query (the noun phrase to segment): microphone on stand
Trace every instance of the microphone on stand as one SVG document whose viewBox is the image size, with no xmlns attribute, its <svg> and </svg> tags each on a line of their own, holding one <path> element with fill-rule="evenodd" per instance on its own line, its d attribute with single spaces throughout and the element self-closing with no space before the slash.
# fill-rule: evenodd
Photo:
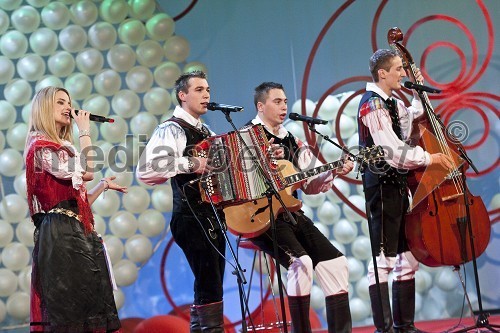
<svg viewBox="0 0 500 333">
<path fill-rule="evenodd" d="M 307 116 L 300 115 L 296 113 L 290 113 L 289 115 L 289 119 L 300 121 L 303 121 L 312 124 L 327 124 L 328 122 L 327 120 L 323 120 L 318 118 L 315 118 Z"/>
<path fill-rule="evenodd" d="M 404 81 L 404 86 L 409 89 L 411 89 L 419 91 L 424 91 L 430 93 L 437 93 L 438 95 L 442 91 L 436 88 L 430 87 L 423 85 L 417 84 L 410 81 L 406 81 L 405 83 Z"/>
<path fill-rule="evenodd" d="M 105 122 L 113 123 L 114 121 L 114 119 L 110 118 L 105 118 L 107 117 L 91 114 L 90 113 L 89 118 L 92 121 L 104 123 Z M 75 110 L 74 109 L 75 113 L 77 116 L 80 110 L 76 109 Z M 70 115 L 71 117 L 71 112 Z"/>
<path fill-rule="evenodd" d="M 207 109 L 212 111 L 217 110 L 219 110 L 225 112 L 240 112 L 244 110 L 244 108 L 239 106 L 235 106 L 223 104 L 219 104 L 214 102 L 211 102 L 207 104 Z"/>
</svg>

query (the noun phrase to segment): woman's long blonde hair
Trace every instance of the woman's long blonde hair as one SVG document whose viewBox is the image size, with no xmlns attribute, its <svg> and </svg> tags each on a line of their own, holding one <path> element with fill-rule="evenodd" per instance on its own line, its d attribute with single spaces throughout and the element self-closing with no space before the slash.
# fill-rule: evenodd
<svg viewBox="0 0 500 333">
<path fill-rule="evenodd" d="M 65 92 L 68 96 L 69 101 L 71 106 L 71 98 L 69 93 L 66 89 L 59 87 L 49 86 L 39 90 L 35 95 L 32 101 L 31 112 L 28 126 L 29 130 L 27 138 L 25 151 L 27 151 L 33 135 L 40 134 L 53 141 L 62 145 L 64 140 L 71 142 L 73 141 L 72 126 L 71 124 L 63 127 L 58 134 L 54 116 L 55 98 L 57 92 L 61 91 Z"/>
</svg>

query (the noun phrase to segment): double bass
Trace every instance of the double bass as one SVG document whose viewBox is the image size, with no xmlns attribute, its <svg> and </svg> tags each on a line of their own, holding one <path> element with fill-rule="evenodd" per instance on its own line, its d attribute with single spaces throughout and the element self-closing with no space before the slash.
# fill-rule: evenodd
<svg viewBox="0 0 500 333">
<path fill-rule="evenodd" d="M 453 170 L 448 170 L 440 166 L 430 166 L 416 169 L 408 176 L 408 183 L 413 199 L 406 217 L 406 224 L 405 231 L 408 244 L 412 253 L 420 263 L 433 267 L 450 265 L 457 266 L 472 260 L 484 252 L 489 242 L 491 229 L 491 225 L 486 207 L 480 197 L 472 195 L 466 186 L 465 171 L 470 165 L 463 146 L 447 132 L 444 125 L 435 113 L 425 92 L 418 92 L 424 108 L 424 116 L 414 122 L 414 126 L 410 140 L 410 144 L 417 144 L 431 154 L 436 153 L 442 153 L 451 157 L 454 162 Z M 399 28 L 391 28 L 387 36 L 389 45 L 399 54 L 402 59 L 404 67 L 411 81 L 420 84 L 424 83 L 416 81 L 416 67 L 411 55 L 401 43 L 403 39 L 403 34 Z"/>
</svg>

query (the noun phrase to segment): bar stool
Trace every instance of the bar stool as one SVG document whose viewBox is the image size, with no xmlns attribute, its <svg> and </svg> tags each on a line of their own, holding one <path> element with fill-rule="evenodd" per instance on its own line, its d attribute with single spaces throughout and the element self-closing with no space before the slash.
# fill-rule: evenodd
<svg viewBox="0 0 500 333">
<path fill-rule="evenodd" d="M 275 269 L 274 262 L 271 257 L 263 252 L 247 238 L 239 238 L 237 242 L 238 248 L 241 248 L 254 251 L 252 266 L 248 288 L 247 299 L 249 299 L 255 267 L 258 267 L 260 274 L 259 281 L 260 305 L 251 314 L 251 319 L 247 317 L 247 332 L 283 332 L 283 323 L 281 319 L 281 313 L 279 301 L 279 295 L 277 301 L 272 286 L 274 281 Z M 272 322 L 265 318 L 265 314 L 268 310 L 271 305 L 276 316 L 276 321 Z M 264 281 L 267 277 L 268 283 L 267 289 L 264 285 Z M 289 327 L 288 332 L 292 332 Z M 287 326 L 290 327 L 290 321 Z"/>
</svg>

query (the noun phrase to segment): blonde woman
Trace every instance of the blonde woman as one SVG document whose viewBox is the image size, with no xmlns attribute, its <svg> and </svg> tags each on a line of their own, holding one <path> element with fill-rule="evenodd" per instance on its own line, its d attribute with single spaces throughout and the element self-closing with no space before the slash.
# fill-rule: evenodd
<svg viewBox="0 0 500 333">
<path fill-rule="evenodd" d="M 65 89 L 56 87 L 46 87 L 37 92 L 33 100 L 28 134 L 25 151 L 27 192 L 30 214 L 35 225 L 34 239 L 35 243 L 33 252 L 30 324 L 32 332 L 120 332 L 120 324 L 113 296 L 113 284 L 103 242 L 94 229 L 93 215 L 90 206 L 100 194 L 109 189 L 126 193 L 127 188 L 113 182 L 114 177 L 104 178 L 88 193 L 84 183 L 93 179 L 94 163 L 82 152 L 88 152 L 91 147 L 89 112 L 81 111 L 77 115 L 72 107 L 70 95 Z M 79 133 L 80 154 L 72 143 L 72 120 L 76 123 Z"/>
</svg>

